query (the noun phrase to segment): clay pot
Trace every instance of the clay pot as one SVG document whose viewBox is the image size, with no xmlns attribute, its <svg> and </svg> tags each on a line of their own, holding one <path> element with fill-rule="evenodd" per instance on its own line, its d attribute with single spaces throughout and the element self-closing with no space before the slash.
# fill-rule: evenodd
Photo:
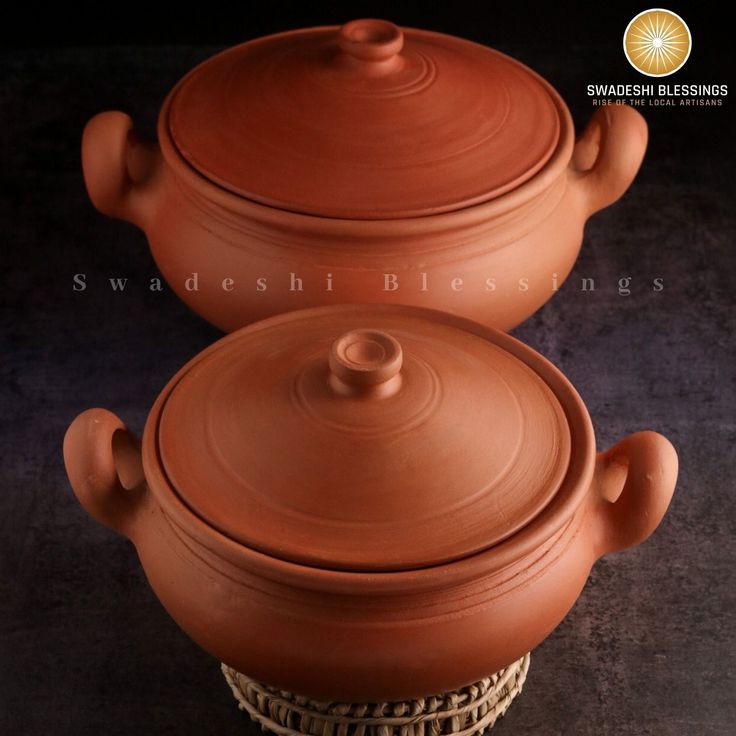
<svg viewBox="0 0 736 736">
<path fill-rule="evenodd" d="M 251 41 L 214 56 L 183 77 L 166 98 L 158 120 L 158 146 L 141 140 L 123 112 L 103 112 L 88 123 L 83 140 L 83 167 L 90 198 L 101 212 L 134 222 L 146 232 L 157 264 L 173 290 L 196 312 L 225 331 L 295 308 L 350 302 L 411 304 L 450 311 L 506 331 L 537 310 L 568 275 L 579 251 L 585 219 L 622 196 L 640 167 L 647 140 L 646 123 L 632 107 L 614 106 L 598 109 L 577 144 L 569 111 L 555 89 L 521 63 L 489 48 L 439 33 L 397 27 L 381 20 L 358 20 L 344 26 L 293 31 Z"/>
<path fill-rule="evenodd" d="M 241 329 L 198 355 L 171 380 L 153 405 L 140 445 L 118 418 L 103 409 L 86 410 L 70 426 L 64 441 L 65 464 L 76 495 L 92 517 L 133 540 L 153 590 L 184 631 L 215 657 L 262 682 L 319 699 L 352 702 L 399 700 L 455 689 L 503 668 L 540 643 L 574 604 L 595 561 L 604 554 L 640 543 L 657 527 L 669 503 L 677 475 L 677 455 L 666 438 L 649 431 L 631 435 L 606 452 L 597 454 L 591 421 L 580 397 L 561 373 L 533 350 L 503 333 L 452 315 L 411 307 L 347 305 L 292 312 Z"/>
</svg>

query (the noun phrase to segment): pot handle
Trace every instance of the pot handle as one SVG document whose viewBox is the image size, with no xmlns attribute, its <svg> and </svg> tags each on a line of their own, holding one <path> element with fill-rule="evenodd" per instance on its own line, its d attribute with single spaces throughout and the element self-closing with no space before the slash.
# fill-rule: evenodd
<svg viewBox="0 0 736 736">
<path fill-rule="evenodd" d="M 133 128 L 132 120 L 126 113 L 109 111 L 96 115 L 85 126 L 82 139 L 82 167 L 88 193 L 95 207 L 101 212 L 109 216 L 130 221 L 142 227 L 147 219 L 154 198 L 151 190 L 158 178 L 157 174 L 161 169 L 162 156 L 158 144 L 143 140 Z"/>
<path fill-rule="evenodd" d="M 119 417 L 106 410 L 95 408 L 83 412 L 72 422 L 64 437 L 63 452 L 66 469 L 73 490 L 83 508 L 97 521 L 119 533 L 130 537 L 134 520 L 145 494 L 145 485 L 139 439 L 129 432 Z"/>
<path fill-rule="evenodd" d="M 575 145 L 571 162 L 571 177 L 582 193 L 587 216 L 610 205 L 620 198 L 631 184 L 641 165 L 647 145 L 648 136 L 647 123 L 640 113 L 628 105 L 606 105 L 597 109 Z"/>
<path fill-rule="evenodd" d="M 675 487 L 678 470 L 678 456 L 672 444 L 660 434 L 649 430 L 630 435 L 605 452 L 598 454 L 594 479 L 595 505 L 593 519 L 593 536 L 596 559 L 607 553 L 621 550 L 641 543 L 652 534 L 661 521 L 670 503 Z"/>
</svg>

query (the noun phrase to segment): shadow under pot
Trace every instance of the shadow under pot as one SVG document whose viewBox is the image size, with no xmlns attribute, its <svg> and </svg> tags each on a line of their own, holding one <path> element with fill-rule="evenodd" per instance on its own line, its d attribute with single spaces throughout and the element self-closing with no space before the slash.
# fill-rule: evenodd
<svg viewBox="0 0 736 736">
<path fill-rule="evenodd" d="M 83 136 L 83 169 L 90 198 L 101 212 L 137 223 L 147 235 L 155 261 L 172 289 L 196 312 L 225 331 L 296 308 L 339 303 L 402 303 L 449 311 L 507 331 L 544 304 L 570 272 L 579 251 L 585 219 L 622 196 L 640 167 L 647 140 L 646 122 L 633 108 L 617 105 L 598 109 L 577 144 L 570 112 L 557 92 L 541 77 L 517 61 L 487 47 L 436 32 L 400 28 L 381 20 L 357 20 L 343 26 L 303 29 L 260 38 L 222 52 L 196 67 L 169 92 L 158 117 L 158 145 L 140 140 L 127 114 L 104 112 L 90 121 Z"/>
<path fill-rule="evenodd" d="M 100 408 L 84 412 L 70 426 L 63 445 L 67 471 L 78 500 L 92 516 L 133 541 L 152 588 L 181 628 L 214 657 L 264 683 L 325 701 L 366 702 L 402 700 L 456 689 L 502 669 L 539 644 L 559 623 L 579 596 L 593 563 L 603 554 L 640 543 L 656 528 L 669 504 L 677 474 L 677 455 L 668 440 L 650 430 L 632 435 L 597 455 L 591 420 L 576 390 L 554 366 L 530 348 L 501 332 L 449 314 L 396 305 L 347 305 L 292 312 L 246 327 L 213 344 L 178 372 L 157 398 L 145 426 L 142 448 L 117 417 Z"/>
</svg>

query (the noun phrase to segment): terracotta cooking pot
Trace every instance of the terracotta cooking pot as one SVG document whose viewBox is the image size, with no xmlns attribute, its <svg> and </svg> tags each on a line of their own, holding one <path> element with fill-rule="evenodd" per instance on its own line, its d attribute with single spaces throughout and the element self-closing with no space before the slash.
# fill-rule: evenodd
<svg viewBox="0 0 736 736">
<path fill-rule="evenodd" d="M 295 308 L 350 302 L 414 304 L 453 312 L 504 330 L 513 327 L 540 307 L 569 273 L 579 251 L 585 219 L 623 195 L 639 168 L 647 142 L 646 123 L 632 107 L 614 106 L 599 109 L 576 145 L 570 113 L 555 89 L 526 66 L 492 49 L 440 33 L 400 28 L 382 20 L 357 20 L 342 26 L 292 31 L 254 40 L 218 54 L 195 68 L 174 87 L 163 104 L 158 123 L 159 145 L 141 141 L 124 113 L 104 112 L 90 121 L 83 136 L 83 168 L 90 197 L 101 212 L 136 223 L 146 232 L 157 264 L 173 290 L 195 311 L 225 331 Z"/>
<path fill-rule="evenodd" d="M 292 312 L 249 326 L 215 343 L 187 364 L 168 384 L 151 409 L 141 445 L 118 418 L 103 409 L 87 410 L 71 424 L 64 441 L 64 458 L 74 492 L 90 515 L 133 541 L 152 587 L 173 618 L 205 650 L 240 671 L 272 685 L 317 698 L 358 702 L 405 699 L 454 689 L 497 671 L 537 645 L 554 629 L 579 596 L 593 563 L 603 554 L 640 543 L 657 527 L 669 503 L 677 475 L 677 456 L 669 441 L 652 431 L 633 434 L 605 453 L 596 454 L 593 428 L 583 402 L 565 377 L 538 353 L 505 334 L 452 315 L 399 305 L 347 305 Z"/>
</svg>

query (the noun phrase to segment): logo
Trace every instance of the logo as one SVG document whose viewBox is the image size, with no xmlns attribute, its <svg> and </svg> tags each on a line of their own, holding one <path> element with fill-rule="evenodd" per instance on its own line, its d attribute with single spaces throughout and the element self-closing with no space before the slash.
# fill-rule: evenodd
<svg viewBox="0 0 736 736">
<path fill-rule="evenodd" d="M 631 20 L 625 31 L 623 41 L 624 52 L 629 63 L 641 73 L 653 77 L 662 77 L 675 73 L 687 62 L 692 46 L 692 39 L 690 31 L 684 20 L 674 12 L 660 8 L 653 8 L 640 13 Z"/>
</svg>

